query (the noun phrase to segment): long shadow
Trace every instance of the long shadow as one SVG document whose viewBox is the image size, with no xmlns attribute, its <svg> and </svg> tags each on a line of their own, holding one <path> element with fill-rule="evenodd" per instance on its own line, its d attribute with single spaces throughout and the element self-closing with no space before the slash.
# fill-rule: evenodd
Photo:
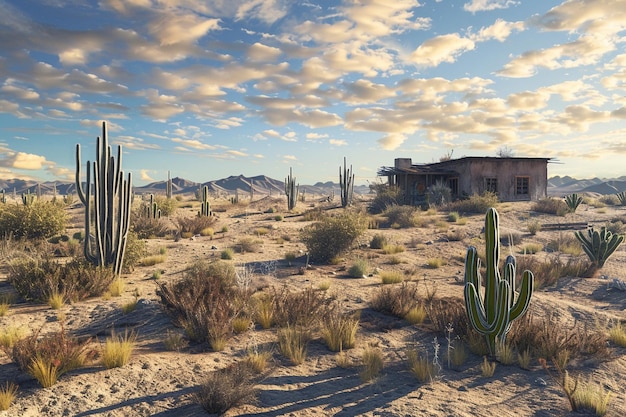
<svg viewBox="0 0 626 417">
<path fill-rule="evenodd" d="M 152 416 L 181 416 L 181 417 L 201 415 L 205 413 L 199 405 L 188 403 L 183 397 L 191 394 L 196 389 L 193 387 L 188 387 L 176 391 L 129 399 L 122 402 L 86 411 L 75 415 L 75 417 L 85 417 L 89 416 L 109 413 L 125 407 L 131 407 L 143 403 L 149 403 L 171 399 L 181 403 L 181 406 L 174 409 L 165 410 Z"/>
<path fill-rule="evenodd" d="M 322 407 L 326 409 L 341 409 L 334 416 L 347 417 L 363 414 L 378 409 L 384 408 L 393 401 L 407 395 L 416 389 L 415 379 L 411 377 L 409 373 L 400 369 L 389 369 L 386 374 L 373 383 L 364 384 L 354 371 L 335 368 L 310 376 L 279 376 L 266 378 L 260 385 L 261 391 L 259 396 L 260 402 L 265 408 L 274 408 L 274 410 L 262 412 L 264 416 L 284 416 L 314 407 Z M 289 405 L 283 402 L 287 391 L 263 387 L 280 386 L 291 385 L 302 388 L 293 389 L 288 391 Z M 260 414 L 250 413 L 239 416 L 254 416 Z"/>
</svg>

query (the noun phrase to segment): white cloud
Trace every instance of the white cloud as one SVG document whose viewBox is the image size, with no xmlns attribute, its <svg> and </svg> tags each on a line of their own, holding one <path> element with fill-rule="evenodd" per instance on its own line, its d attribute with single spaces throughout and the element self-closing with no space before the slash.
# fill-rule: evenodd
<svg viewBox="0 0 626 417">
<path fill-rule="evenodd" d="M 348 145 L 347 141 L 343 140 L 335 139 L 330 139 L 329 142 L 330 145 L 337 146 L 346 146 Z"/>
<path fill-rule="evenodd" d="M 519 1 L 507 0 L 472 0 L 468 3 L 465 3 L 463 7 L 465 11 L 469 12 L 474 13 L 481 11 L 489 11 L 499 9 L 505 9 L 520 3 Z"/>
<path fill-rule="evenodd" d="M 410 56 L 410 60 L 418 66 L 431 67 L 435 67 L 444 62 L 449 63 L 455 62 L 457 56 L 467 51 L 474 49 L 475 45 L 474 41 L 468 38 L 463 37 L 458 34 L 454 33 L 438 36 L 430 39 L 421 44 Z"/>
<path fill-rule="evenodd" d="M 141 169 L 140 172 L 140 180 L 143 181 L 156 181 L 150 176 L 149 171 L 150 170 L 145 169 Z"/>
<path fill-rule="evenodd" d="M 385 150 L 395 150 L 406 141 L 406 136 L 401 134 L 391 134 L 379 139 L 378 142 L 381 148 Z"/>
</svg>

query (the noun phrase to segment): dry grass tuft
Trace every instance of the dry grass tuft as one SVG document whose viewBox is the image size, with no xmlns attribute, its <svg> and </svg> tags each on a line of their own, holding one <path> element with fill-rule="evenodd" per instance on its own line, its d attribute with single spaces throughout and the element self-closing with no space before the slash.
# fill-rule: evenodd
<svg viewBox="0 0 626 417">
<path fill-rule="evenodd" d="M 245 361 L 241 361 L 226 368 L 212 372 L 202 384 L 194 395 L 194 400 L 203 407 L 204 410 L 212 414 L 222 414 L 234 407 L 249 403 L 255 402 L 258 391 L 254 388 L 255 384 L 254 374 L 251 370 L 249 364 Z"/>
<path fill-rule="evenodd" d="M 397 284 L 403 282 L 405 278 L 402 272 L 398 271 L 381 271 L 379 275 L 381 280 L 382 284 L 386 285 L 391 284 Z"/>
<path fill-rule="evenodd" d="M 371 381 L 378 377 L 382 371 L 384 366 L 384 359 L 382 350 L 380 348 L 372 346 L 368 346 L 363 352 L 362 356 L 362 360 L 363 368 L 359 374 L 362 381 L 367 382 Z"/>
<path fill-rule="evenodd" d="M 412 350 L 407 353 L 407 359 L 411 373 L 417 378 L 420 383 L 432 382 L 438 376 L 438 367 L 429 359 L 427 354 L 420 355 L 416 350 Z"/>
<path fill-rule="evenodd" d="M 113 333 L 110 337 L 106 338 L 105 344 L 102 351 L 101 362 L 106 369 L 110 369 L 124 366 L 130 361 L 136 342 L 136 337 L 134 333 L 125 332 L 124 336 Z"/>
<path fill-rule="evenodd" d="M 309 330 L 301 326 L 294 326 L 296 327 L 287 326 L 287 327 L 279 329 L 278 334 L 278 343 L 281 354 L 288 358 L 293 365 L 300 365 L 306 360 L 308 343 L 311 337 Z"/>
<path fill-rule="evenodd" d="M 323 317 L 321 324 L 321 331 L 322 337 L 329 349 L 334 352 L 338 352 L 344 349 L 350 349 L 354 347 L 356 339 L 356 335 L 359 325 L 359 319 L 358 314 L 354 314 L 344 313 L 340 311 L 340 305 L 334 304 Z"/>
<path fill-rule="evenodd" d="M 6 382 L 5 386 L 0 386 L 0 411 L 4 411 L 8 410 L 16 398 L 18 390 L 18 386 L 13 383 Z"/>
</svg>

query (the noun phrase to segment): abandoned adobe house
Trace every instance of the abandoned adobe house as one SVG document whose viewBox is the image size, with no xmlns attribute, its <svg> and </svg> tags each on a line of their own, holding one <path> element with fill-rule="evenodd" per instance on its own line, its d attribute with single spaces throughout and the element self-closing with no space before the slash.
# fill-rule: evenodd
<svg viewBox="0 0 626 417">
<path fill-rule="evenodd" d="M 406 203 L 416 205 L 425 201 L 428 188 L 437 182 L 443 182 L 451 189 L 453 198 L 460 198 L 489 191 L 496 193 L 501 201 L 521 201 L 536 200 L 547 197 L 547 165 L 550 158 L 496 157 L 464 157 L 435 163 L 413 165 L 411 158 L 396 158 L 394 167 L 381 167 L 378 172 L 378 176 L 387 176 L 389 185 L 398 185 L 403 192 Z"/>
</svg>

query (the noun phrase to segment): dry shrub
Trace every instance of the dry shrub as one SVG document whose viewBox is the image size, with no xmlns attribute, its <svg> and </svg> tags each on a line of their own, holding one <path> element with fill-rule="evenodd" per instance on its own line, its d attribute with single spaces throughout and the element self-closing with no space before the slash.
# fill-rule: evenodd
<svg viewBox="0 0 626 417">
<path fill-rule="evenodd" d="M 4 411 L 9 409 L 11 405 L 17 396 L 18 386 L 13 383 L 7 381 L 5 386 L 0 386 L 0 411 Z"/>
<path fill-rule="evenodd" d="M 348 212 L 332 217 L 326 217 L 319 221 L 304 228 L 300 233 L 301 240 L 305 244 L 310 255 L 313 260 L 321 262 L 327 262 L 349 250 L 356 239 L 363 234 L 367 227 L 367 218 L 360 213 Z"/>
<path fill-rule="evenodd" d="M 421 354 L 414 350 L 412 350 L 406 353 L 410 372 L 416 377 L 420 383 L 432 382 L 438 375 L 439 368 L 429 358 L 427 353 Z"/>
<path fill-rule="evenodd" d="M 328 348 L 334 352 L 338 352 L 344 349 L 350 349 L 354 347 L 356 339 L 356 335 L 359 325 L 359 314 L 347 313 L 342 312 L 339 305 L 334 303 L 323 316 L 321 324 L 321 330 L 322 336 Z"/>
<path fill-rule="evenodd" d="M 475 194 L 466 199 L 455 201 L 447 205 L 446 209 L 449 211 L 455 211 L 461 213 L 485 213 L 490 207 L 496 207 L 499 201 L 497 195 L 491 192 L 484 192 L 482 195 Z"/>
<path fill-rule="evenodd" d="M 241 253 L 251 253 L 258 252 L 260 245 L 262 242 L 256 239 L 249 237 L 245 237 L 240 239 L 234 244 L 233 248 L 236 252 Z"/>
<path fill-rule="evenodd" d="M 280 352 L 291 361 L 292 364 L 297 365 L 302 364 L 306 360 L 308 343 L 311 338 L 310 330 L 302 326 L 289 326 L 279 329 L 278 333 L 278 341 Z"/>
<path fill-rule="evenodd" d="M 361 380 L 365 382 L 369 382 L 379 376 L 383 369 L 384 365 L 384 358 L 382 350 L 378 347 L 373 346 L 369 346 L 363 351 L 362 358 L 363 368 L 360 373 Z"/>
<path fill-rule="evenodd" d="M 212 225 L 215 221 L 215 217 L 211 216 L 194 216 L 192 217 L 178 217 L 177 219 L 178 233 L 181 235 L 186 234 L 195 235 L 199 234 L 204 230 Z"/>
<path fill-rule="evenodd" d="M 290 292 L 285 286 L 279 291 L 274 289 L 272 299 L 274 308 L 273 319 L 275 324 L 281 327 L 294 326 L 300 326 L 309 327 L 315 324 L 323 315 L 328 307 L 329 301 L 321 291 L 316 291 L 312 288 L 308 288 L 302 291 L 296 292 Z"/>
<path fill-rule="evenodd" d="M 47 257 L 35 257 L 31 258 L 22 258 L 11 262 L 9 271 L 8 280 L 19 294 L 26 300 L 43 303 L 47 303 L 52 294 L 63 294 L 69 301 L 78 301 L 93 296 L 98 296 L 105 292 L 115 277 L 109 268 L 96 267 L 85 261 L 75 259 L 65 264 L 60 263 Z"/>
<path fill-rule="evenodd" d="M 414 309 L 420 306 L 420 301 L 418 293 L 418 284 L 415 282 L 404 281 L 400 286 L 383 286 L 378 289 L 370 301 L 370 306 L 373 310 L 403 318 Z"/>
<path fill-rule="evenodd" d="M 101 363 L 106 369 L 110 369 L 124 366 L 129 362 L 135 346 L 136 337 L 134 333 L 129 333 L 127 332 L 123 335 L 117 335 L 113 332 L 110 337 L 106 338 L 104 347 L 102 352 Z"/>
<path fill-rule="evenodd" d="M 224 270 L 220 265 L 224 262 L 198 262 L 189 268 L 182 280 L 170 286 L 159 283 L 157 293 L 169 314 L 173 317 L 175 324 L 183 327 L 191 340 L 198 342 L 208 342 L 214 350 L 222 350 L 225 342 L 232 333 L 232 318 L 248 308 L 251 295 L 250 290 L 241 289 L 232 284 L 234 280 L 234 267 L 231 276 L 229 270 L 223 275 Z"/>
<path fill-rule="evenodd" d="M 397 225 L 397 228 L 408 228 L 415 227 L 416 225 L 417 208 L 415 206 L 405 205 L 393 205 L 386 208 L 382 215 L 388 218 L 388 223 L 392 225 Z"/>
<path fill-rule="evenodd" d="M 257 395 L 255 374 L 249 365 L 246 361 L 242 361 L 233 364 L 226 368 L 212 372 L 202 384 L 194 395 L 194 400 L 203 407 L 204 410 L 212 414 L 222 414 L 234 407 L 255 402 Z"/>
<path fill-rule="evenodd" d="M 528 270 L 532 271 L 535 277 L 535 289 L 546 288 L 555 285 L 562 277 L 579 277 L 588 276 L 591 270 L 591 264 L 582 258 L 565 257 L 554 255 L 542 259 L 535 256 L 520 256 L 516 257 L 516 267 L 518 271 L 523 271 Z"/>
<path fill-rule="evenodd" d="M 37 379 L 43 387 L 48 387 L 56 383 L 57 378 L 70 371 L 82 367 L 95 356 L 95 352 L 90 348 L 90 339 L 80 340 L 69 335 L 63 326 L 60 331 L 49 333 L 40 337 L 39 331 L 14 343 L 11 355 L 12 359 L 21 369 Z"/>
<path fill-rule="evenodd" d="M 592 357 L 599 359 L 606 359 L 610 355 L 607 344 L 607 335 L 602 331 L 586 324 L 576 321 L 570 326 L 565 324 L 555 315 L 538 319 L 531 311 L 515 321 L 508 336 L 508 341 L 519 353 L 528 350 L 533 357 L 555 359 L 567 351 L 571 358 Z"/>
<path fill-rule="evenodd" d="M 447 334 L 447 329 L 450 325 L 455 331 L 458 337 L 466 337 L 469 324 L 464 301 L 460 298 L 446 297 L 441 298 L 435 298 L 430 302 L 425 304 L 426 309 L 432 330 L 440 334 Z"/>
<path fill-rule="evenodd" d="M 171 228 L 167 219 L 161 218 L 156 219 L 142 215 L 137 215 L 134 210 L 131 221 L 131 227 L 140 239 L 146 239 L 169 236 L 173 234 L 173 230 Z"/>
<path fill-rule="evenodd" d="M 555 198 L 546 198 L 536 201 L 532 206 L 532 210 L 538 212 L 562 216 L 563 216 L 570 211 L 567 205 L 564 200 Z"/>
<path fill-rule="evenodd" d="M 47 201 L 36 200 L 32 203 L 27 205 L 21 204 L 0 204 L 0 235 L 6 235 L 10 234 L 15 238 L 37 239 L 48 238 L 58 234 L 64 231 L 66 226 L 66 214 L 64 205 Z"/>
<path fill-rule="evenodd" d="M 387 245 L 388 241 L 384 234 L 375 234 L 372 238 L 369 245 L 371 249 L 381 249 L 385 246 Z"/>
</svg>

